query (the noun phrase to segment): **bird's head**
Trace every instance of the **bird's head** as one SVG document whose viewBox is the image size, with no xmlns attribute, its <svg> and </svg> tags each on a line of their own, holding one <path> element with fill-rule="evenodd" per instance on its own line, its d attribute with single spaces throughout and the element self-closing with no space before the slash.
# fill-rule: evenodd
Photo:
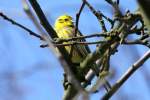
<svg viewBox="0 0 150 100">
<path fill-rule="evenodd" d="M 59 16 L 56 20 L 54 26 L 56 30 L 57 30 L 67 27 L 74 27 L 73 18 L 71 16 L 67 15 L 61 15 L 63 16 Z"/>
</svg>

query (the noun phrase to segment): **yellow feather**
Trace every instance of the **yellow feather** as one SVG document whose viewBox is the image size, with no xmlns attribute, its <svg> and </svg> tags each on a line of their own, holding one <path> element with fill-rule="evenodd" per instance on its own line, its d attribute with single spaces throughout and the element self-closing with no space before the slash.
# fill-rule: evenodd
<svg viewBox="0 0 150 100">
<path fill-rule="evenodd" d="M 58 17 L 55 23 L 54 28 L 59 38 L 66 39 L 74 37 L 75 33 L 75 31 L 74 33 L 75 27 L 73 22 L 73 18 L 71 16 L 67 15 L 63 15 L 59 17 Z M 84 60 L 84 59 L 87 55 L 89 52 L 90 51 L 86 49 L 88 48 L 82 45 L 77 45 L 75 46 L 65 46 L 65 48 L 70 55 L 71 55 L 71 59 L 73 63 L 79 63 Z M 62 44 L 70 43 L 71 41 L 69 42 L 65 42 Z M 78 31 L 77 36 L 80 36 L 81 34 L 80 35 Z M 80 41 L 79 39 L 78 41 Z"/>
</svg>

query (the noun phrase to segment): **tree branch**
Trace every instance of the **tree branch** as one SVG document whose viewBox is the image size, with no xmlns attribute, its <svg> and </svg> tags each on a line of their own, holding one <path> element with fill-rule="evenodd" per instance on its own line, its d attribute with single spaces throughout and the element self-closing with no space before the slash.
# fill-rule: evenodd
<svg viewBox="0 0 150 100">
<path fill-rule="evenodd" d="M 31 9 L 31 8 L 28 3 L 27 0 L 22 0 L 23 6 L 23 8 L 26 14 L 31 20 L 36 27 L 38 31 L 39 31 L 42 36 L 43 34 L 46 35 L 46 34 L 42 28 L 40 24 L 34 15 Z"/>
<path fill-rule="evenodd" d="M 76 17 L 75 30 L 75 38 L 77 34 L 77 32 L 79 29 L 78 28 L 79 20 L 81 13 L 82 12 L 85 5 L 85 2 L 83 2 L 77 14 L 76 13 Z"/>
<path fill-rule="evenodd" d="M 102 31 L 104 32 L 108 32 L 107 31 L 103 18 L 102 19 L 103 14 L 99 11 L 97 12 L 90 4 L 87 0 L 83 0 L 84 3 L 88 6 L 91 11 L 97 18 L 100 23 L 101 27 L 102 27 Z"/>
<path fill-rule="evenodd" d="M 127 40 L 129 41 L 125 40 L 123 43 L 123 44 L 128 45 L 134 45 L 138 44 L 139 45 L 143 45 L 149 48 L 150 48 L 150 43 L 146 40 L 141 40 L 137 39 L 132 41 Z"/>
<path fill-rule="evenodd" d="M 148 51 L 136 62 L 130 67 L 129 68 L 121 78 L 112 86 L 111 90 L 102 97 L 102 100 L 108 100 L 115 92 L 116 94 L 116 91 L 128 80 L 126 79 L 130 79 L 129 78 L 136 70 L 142 66 L 145 62 L 146 61 L 149 59 L 150 55 L 150 50 Z"/>
<path fill-rule="evenodd" d="M 0 16 L 6 20 L 14 25 L 15 25 L 23 29 L 28 32 L 29 32 L 29 34 L 34 36 L 40 39 L 40 40 L 44 40 L 44 38 L 31 30 L 28 28 L 20 24 L 12 19 L 8 17 L 4 14 L 1 12 L 0 11 Z"/>
</svg>

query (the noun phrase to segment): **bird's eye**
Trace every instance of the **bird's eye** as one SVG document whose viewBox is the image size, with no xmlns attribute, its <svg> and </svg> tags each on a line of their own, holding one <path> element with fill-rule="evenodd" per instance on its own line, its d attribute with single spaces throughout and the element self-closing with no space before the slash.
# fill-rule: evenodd
<svg viewBox="0 0 150 100">
<path fill-rule="evenodd" d="M 68 21 L 70 19 L 65 19 L 63 20 Z"/>
</svg>

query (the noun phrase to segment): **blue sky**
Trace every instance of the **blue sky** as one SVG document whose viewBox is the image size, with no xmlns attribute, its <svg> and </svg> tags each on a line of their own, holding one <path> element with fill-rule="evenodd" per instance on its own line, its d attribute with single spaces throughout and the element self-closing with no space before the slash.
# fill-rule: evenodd
<svg viewBox="0 0 150 100">
<path fill-rule="evenodd" d="M 31 36 L 25 31 L 15 26 L 0 18 L 0 57 L 1 55 L 0 62 L 0 79 L 3 81 L 0 81 L 0 94 L 1 100 L 9 100 L 13 98 L 16 100 L 61 100 L 63 93 L 62 81 L 63 77 L 63 70 L 57 59 L 53 53 L 47 48 L 42 49 L 39 46 L 42 42 L 35 38 Z M 148 66 L 150 62 L 148 60 L 142 68 L 141 68 L 131 77 L 128 80 L 110 100 L 134 100 L 132 99 L 141 100 L 149 100 L 150 96 L 149 95 L 150 91 L 147 86 L 145 79 L 145 71 L 149 72 L 150 70 Z M 148 49 L 142 46 L 119 46 L 119 52 L 115 55 L 111 57 L 111 63 L 113 67 L 116 71 L 115 78 L 111 80 L 112 84 L 126 71 L 128 67 L 134 63 L 139 57 L 145 53 Z M 75 18 L 76 13 L 81 5 L 81 0 L 74 0 L 70 2 L 67 0 L 38 0 L 48 19 L 52 25 L 53 25 L 56 18 L 61 15 L 65 13 L 69 14 Z M 13 0 L 13 4 L 11 0 L 0 0 L 0 11 L 1 11 L 18 22 L 33 30 L 33 31 L 38 33 L 34 25 L 26 15 L 23 10 L 21 0 Z M 83 12 L 80 21 L 79 28 L 83 34 L 87 34 L 92 33 L 101 32 L 97 19 L 92 14 L 86 6 Z M 105 14 L 111 17 L 111 6 L 107 5 L 107 3 L 103 2 L 105 0 L 100 1 L 94 0 L 89 0 L 92 5 L 98 10 L 100 10 Z M 134 12 L 137 8 L 137 4 L 135 0 L 120 0 L 121 8 L 124 12 L 127 8 Z M 91 100 L 98 100 L 102 95 L 101 91 L 99 93 L 91 95 Z M 133 55 L 135 49 L 140 56 Z M 96 46 L 90 46 L 93 51 Z"/>
</svg>

